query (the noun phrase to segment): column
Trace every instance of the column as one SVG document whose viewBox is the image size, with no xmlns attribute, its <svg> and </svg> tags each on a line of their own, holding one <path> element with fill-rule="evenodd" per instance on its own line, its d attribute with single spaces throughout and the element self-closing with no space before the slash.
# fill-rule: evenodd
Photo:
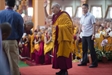
<svg viewBox="0 0 112 75">
<path fill-rule="evenodd" d="M 38 26 L 45 25 L 45 21 L 44 8 L 44 1 L 46 0 L 32 0 L 33 2 L 32 1 L 33 5 L 33 16 L 34 28 L 35 30 Z"/>
<path fill-rule="evenodd" d="M 5 0 L 0 0 L 0 10 L 1 10 L 5 9 Z"/>
</svg>

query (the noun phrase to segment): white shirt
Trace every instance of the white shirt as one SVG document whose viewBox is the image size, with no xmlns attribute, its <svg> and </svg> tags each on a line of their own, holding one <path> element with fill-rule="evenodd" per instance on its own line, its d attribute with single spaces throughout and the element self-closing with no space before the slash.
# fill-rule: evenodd
<svg viewBox="0 0 112 75">
<path fill-rule="evenodd" d="M 88 12 L 87 14 L 82 16 L 80 20 L 80 24 L 82 25 L 82 36 L 91 36 L 92 35 L 94 30 L 93 25 L 95 22 L 96 24 L 95 18 L 92 14 Z"/>
<path fill-rule="evenodd" d="M 109 36 L 112 37 L 112 30 L 110 33 L 109 31 Z"/>
<path fill-rule="evenodd" d="M 80 34 L 80 38 L 82 38 L 82 31 Z"/>
</svg>

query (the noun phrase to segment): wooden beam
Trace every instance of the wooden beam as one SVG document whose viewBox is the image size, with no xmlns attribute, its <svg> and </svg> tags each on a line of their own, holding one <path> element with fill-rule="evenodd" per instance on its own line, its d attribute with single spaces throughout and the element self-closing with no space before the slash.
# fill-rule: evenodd
<svg viewBox="0 0 112 75">
<path fill-rule="evenodd" d="M 107 8 L 106 13 L 104 18 L 106 18 L 110 7 L 112 7 L 112 5 L 109 5 Z"/>
</svg>

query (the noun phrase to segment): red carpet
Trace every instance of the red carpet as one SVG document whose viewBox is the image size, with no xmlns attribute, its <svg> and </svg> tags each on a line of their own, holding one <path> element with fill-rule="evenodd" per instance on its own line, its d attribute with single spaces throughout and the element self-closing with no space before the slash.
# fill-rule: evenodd
<svg viewBox="0 0 112 75">
<path fill-rule="evenodd" d="M 68 71 L 69 73 L 69 75 L 112 75 L 112 62 L 108 62 L 110 63 L 99 63 L 99 66 L 96 68 L 91 68 L 87 67 L 90 65 L 88 63 L 88 66 L 85 66 L 81 67 L 77 66 L 77 63 L 73 63 L 73 68 Z M 20 68 L 20 71 L 22 75 L 55 75 L 55 72 L 60 71 L 58 70 L 52 69 L 52 66 L 50 65 L 42 65 L 40 66 L 36 66 L 26 67 Z"/>
</svg>

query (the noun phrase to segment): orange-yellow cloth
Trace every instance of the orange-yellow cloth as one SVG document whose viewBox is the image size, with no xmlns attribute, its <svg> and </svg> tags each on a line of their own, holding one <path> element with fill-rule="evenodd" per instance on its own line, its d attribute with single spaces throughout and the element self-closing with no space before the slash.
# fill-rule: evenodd
<svg viewBox="0 0 112 75">
<path fill-rule="evenodd" d="M 41 41 L 44 41 L 44 32 L 41 37 Z"/>
<path fill-rule="evenodd" d="M 95 47 L 99 49 L 99 50 L 103 50 L 103 47 L 101 47 L 101 43 L 104 39 L 105 33 L 105 31 L 99 31 L 98 33 L 100 37 L 99 38 L 95 38 Z"/>
<path fill-rule="evenodd" d="M 35 50 L 39 51 L 40 47 L 40 44 L 38 43 L 36 44 L 34 44 L 34 50 Z M 42 40 L 43 40 L 43 37 L 39 38 Z M 36 34 L 36 38 L 38 38 L 38 34 L 37 36 Z M 38 41 L 40 39 L 36 40 Z"/>
<path fill-rule="evenodd" d="M 112 51 L 112 37 L 108 37 L 107 40 L 108 40 L 108 44 L 106 45 L 104 50 L 108 51 Z"/>
<path fill-rule="evenodd" d="M 33 43 L 34 37 L 34 33 L 33 36 L 32 34 L 30 38 L 32 39 L 30 40 L 31 52 L 29 53 L 33 53 L 34 51 L 34 47 Z"/>
<path fill-rule="evenodd" d="M 79 51 L 76 45 L 77 39 L 75 42 L 75 52 L 76 56 L 82 58 L 82 43 L 81 41 L 78 45 L 79 49 Z"/>
<path fill-rule="evenodd" d="M 44 44 L 44 54 L 45 54 L 53 49 L 53 42 L 52 41 L 47 44 Z"/>
<path fill-rule="evenodd" d="M 40 47 L 40 44 L 35 44 L 34 46 L 34 50 L 35 50 L 39 51 Z"/>
<path fill-rule="evenodd" d="M 78 26 L 74 27 L 74 35 L 76 35 L 78 31 L 78 27 L 76 27 Z"/>
<path fill-rule="evenodd" d="M 54 24 L 56 26 L 57 25 L 59 29 L 58 34 L 58 44 L 59 44 L 58 48 L 57 57 L 62 56 L 67 57 L 68 58 L 70 54 L 73 50 L 73 25 L 72 21 L 66 13 L 62 13 L 57 19 Z M 55 34 L 53 37 L 54 39 Z"/>
</svg>

